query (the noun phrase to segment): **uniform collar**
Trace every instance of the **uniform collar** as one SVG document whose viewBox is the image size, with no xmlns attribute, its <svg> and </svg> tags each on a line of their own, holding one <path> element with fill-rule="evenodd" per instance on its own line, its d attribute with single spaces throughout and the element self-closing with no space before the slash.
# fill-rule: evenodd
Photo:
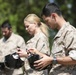
<svg viewBox="0 0 76 75">
<path fill-rule="evenodd" d="M 6 42 L 7 40 L 7 42 L 11 40 L 12 40 L 12 38 L 14 34 L 13 32 L 10 37 L 6 40 L 4 36 L 3 39 L 3 41 Z"/>
<path fill-rule="evenodd" d="M 71 24 L 69 22 L 65 22 L 67 23 L 63 25 L 54 38 L 55 39 L 61 37 L 61 35 L 64 33 L 62 32 L 66 29 L 65 28 L 69 27 L 67 26 Z"/>
</svg>

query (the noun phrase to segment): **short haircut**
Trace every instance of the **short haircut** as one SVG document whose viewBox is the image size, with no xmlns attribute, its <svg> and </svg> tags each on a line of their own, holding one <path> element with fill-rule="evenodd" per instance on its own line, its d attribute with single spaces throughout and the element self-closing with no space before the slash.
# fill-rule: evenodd
<svg viewBox="0 0 76 75">
<path fill-rule="evenodd" d="M 10 23 L 9 20 L 7 20 L 3 22 L 1 26 L 1 28 L 8 28 L 8 29 L 12 28 Z"/>
<path fill-rule="evenodd" d="M 48 3 L 43 7 L 42 11 L 41 16 L 45 15 L 47 17 L 51 15 L 53 13 L 57 13 L 60 17 L 62 15 L 58 5 L 55 3 Z"/>
</svg>

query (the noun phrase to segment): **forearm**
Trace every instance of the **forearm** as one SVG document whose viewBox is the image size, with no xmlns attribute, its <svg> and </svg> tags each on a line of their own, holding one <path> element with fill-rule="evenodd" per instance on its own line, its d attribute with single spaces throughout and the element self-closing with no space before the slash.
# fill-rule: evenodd
<svg viewBox="0 0 76 75">
<path fill-rule="evenodd" d="M 66 57 L 58 57 L 56 58 L 58 63 L 64 65 L 75 65 L 76 64 L 76 60 L 74 60 L 68 56 Z"/>
</svg>

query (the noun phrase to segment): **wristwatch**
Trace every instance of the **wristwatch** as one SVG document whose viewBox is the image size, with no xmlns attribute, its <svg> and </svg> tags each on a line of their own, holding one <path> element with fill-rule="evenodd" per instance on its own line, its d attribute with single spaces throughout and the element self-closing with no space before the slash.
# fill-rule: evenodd
<svg viewBox="0 0 76 75">
<path fill-rule="evenodd" d="M 53 59 L 52 64 L 55 65 L 59 62 L 57 60 L 56 57 L 53 57 Z"/>
</svg>

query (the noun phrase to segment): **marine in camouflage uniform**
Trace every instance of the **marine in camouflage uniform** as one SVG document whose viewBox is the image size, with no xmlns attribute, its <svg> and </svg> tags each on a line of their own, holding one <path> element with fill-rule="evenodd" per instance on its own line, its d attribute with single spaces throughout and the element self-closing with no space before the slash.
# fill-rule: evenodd
<svg viewBox="0 0 76 75">
<path fill-rule="evenodd" d="M 0 41 L 0 62 L 4 62 L 4 57 L 9 54 L 11 54 L 17 51 L 16 47 L 17 48 L 18 45 L 21 49 L 25 49 L 25 44 L 24 39 L 20 36 L 16 34 L 12 33 L 10 37 L 6 42 L 4 36 Z M 13 70 L 10 70 L 6 68 L 3 73 L 5 73 L 5 75 L 16 75 L 23 74 L 23 72 L 22 68 Z M 0 75 L 1 75 L 2 70 L 1 72 L 0 70 Z"/>
<path fill-rule="evenodd" d="M 63 26 L 59 31 L 56 36 L 55 35 L 54 41 L 51 52 L 51 56 L 60 57 L 68 56 L 72 58 L 74 60 L 76 60 L 76 34 L 75 36 L 76 32 L 76 29 L 67 22 L 64 26 L 63 24 Z M 50 72 L 50 75 L 76 75 L 76 65 L 70 66 L 69 65 L 65 66 L 60 64 L 56 64 L 55 66 L 54 64 Z"/>
<path fill-rule="evenodd" d="M 52 66 L 51 71 L 50 69 L 50 74 L 48 75 L 76 75 L 76 28 L 67 22 L 62 15 L 61 11 L 59 7 L 56 3 L 47 3 L 44 7 L 42 11 L 42 17 L 44 21 L 45 21 L 48 26 L 54 30 L 58 30 L 57 34 L 54 39 L 53 42 L 53 44 L 51 52 L 51 56 L 49 57 L 40 53 L 41 56 L 43 56 L 43 58 L 39 60 L 34 62 L 36 65 L 34 66 L 40 69 L 41 67 L 41 69 L 45 67 L 46 67 L 46 66 L 51 64 Z"/>
<path fill-rule="evenodd" d="M 40 52 L 44 53 L 48 55 L 50 55 L 50 51 L 49 44 L 48 35 L 45 33 L 48 33 L 48 29 L 46 25 L 42 22 L 41 21 L 39 17 L 35 14 L 29 14 L 25 17 L 24 21 L 24 25 L 26 30 L 32 37 L 31 39 L 27 41 L 26 45 L 26 49 L 28 50 L 32 49 L 36 49 Z M 25 75 L 36 75 L 34 74 L 41 75 L 47 75 L 48 74 L 48 70 L 47 69 L 42 71 L 33 70 L 29 65 L 29 63 L 27 59 L 25 61 Z M 27 53 L 26 55 L 25 52 L 19 52 L 19 55 L 25 57 L 27 57 Z"/>
<path fill-rule="evenodd" d="M 41 32 L 40 32 L 36 34 L 35 35 L 35 36 L 28 41 L 27 40 L 26 47 L 27 45 L 27 50 L 31 48 L 35 48 L 39 51 L 48 55 L 50 55 L 50 51 L 48 38 Z M 29 75 L 47 75 L 48 74 L 48 70 L 47 69 L 42 71 L 37 71 L 36 69 L 36 71 L 31 68 L 30 67 L 28 62 L 26 58 L 25 65 L 26 72 L 27 74 L 24 74 L 27 75 L 28 74 Z"/>
<path fill-rule="evenodd" d="M 24 39 L 19 35 L 15 34 L 12 32 L 11 33 L 11 34 L 9 38 L 7 39 L 4 37 L 3 36 L 0 40 L 0 63 L 4 63 L 5 62 L 4 59 L 5 61 L 5 56 L 9 54 L 11 54 L 15 52 L 17 52 L 17 47 L 18 45 L 21 49 L 25 50 L 25 46 L 26 47 Z M 23 69 L 22 68 L 16 69 L 9 69 L 5 67 L 3 70 L 0 70 L 0 75 L 22 75 L 23 73 Z M 4 25 L 1 27 L 3 31 L 2 30 L 3 35 L 6 35 L 7 32 L 10 31 L 9 26 L 11 28 L 8 21 L 6 21 L 2 24 Z M 21 59 L 23 59 L 22 57 Z M 11 62 L 11 64 L 12 64 L 12 63 Z"/>
</svg>

